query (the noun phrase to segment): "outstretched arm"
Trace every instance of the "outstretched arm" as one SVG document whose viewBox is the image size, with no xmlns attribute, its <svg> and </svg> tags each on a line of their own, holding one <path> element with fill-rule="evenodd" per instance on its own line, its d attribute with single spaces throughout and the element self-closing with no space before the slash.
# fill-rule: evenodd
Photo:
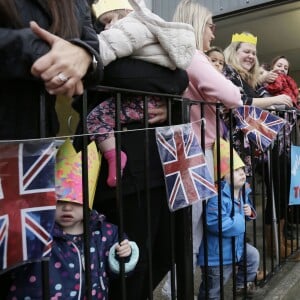
<svg viewBox="0 0 300 300">
<path fill-rule="evenodd" d="M 270 97 L 260 98 L 253 98 L 253 100 L 252 105 L 260 108 L 263 109 L 270 107 L 274 105 L 285 105 L 289 107 L 293 107 L 293 103 L 291 99 L 288 95 L 284 95 L 284 94 L 282 95 L 274 96 Z"/>
</svg>

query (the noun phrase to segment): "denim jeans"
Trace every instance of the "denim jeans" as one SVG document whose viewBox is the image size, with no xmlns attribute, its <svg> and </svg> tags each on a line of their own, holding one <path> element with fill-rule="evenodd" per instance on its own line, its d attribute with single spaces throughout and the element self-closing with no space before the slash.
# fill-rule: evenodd
<svg viewBox="0 0 300 300">
<path fill-rule="evenodd" d="M 247 282 L 254 282 L 257 272 L 259 265 L 259 253 L 257 249 L 250 244 L 246 244 L 246 270 L 244 270 L 244 257 L 237 263 L 236 286 L 238 288 L 244 287 L 244 271 L 246 271 Z M 220 266 L 208 266 L 208 284 L 207 282 L 209 295 L 208 295 L 207 299 L 205 293 L 205 279 L 204 268 L 202 268 L 202 280 L 199 291 L 198 300 L 208 299 L 211 300 L 220 300 Z M 232 265 L 223 265 L 223 281 L 224 285 L 227 283 L 232 273 Z"/>
</svg>

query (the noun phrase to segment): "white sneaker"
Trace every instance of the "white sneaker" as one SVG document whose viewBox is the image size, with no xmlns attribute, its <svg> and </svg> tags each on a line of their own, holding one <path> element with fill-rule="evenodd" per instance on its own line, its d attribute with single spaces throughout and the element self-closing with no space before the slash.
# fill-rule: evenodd
<svg viewBox="0 0 300 300">
<path fill-rule="evenodd" d="M 161 290 L 162 295 L 168 299 L 169 300 L 170 300 L 172 299 L 171 295 L 171 291 L 170 286 L 168 281 L 167 279 L 163 286 Z"/>
<path fill-rule="evenodd" d="M 173 299 L 172 298 L 171 287 L 171 274 L 169 271 L 166 277 L 166 280 L 161 290 L 162 295 L 166 297 L 169 300 Z M 175 288 L 175 294 L 176 292 L 176 286 Z"/>
</svg>

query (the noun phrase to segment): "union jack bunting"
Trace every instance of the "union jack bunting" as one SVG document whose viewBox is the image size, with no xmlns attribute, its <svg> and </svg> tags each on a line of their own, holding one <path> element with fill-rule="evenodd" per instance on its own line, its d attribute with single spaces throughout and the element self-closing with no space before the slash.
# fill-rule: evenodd
<svg viewBox="0 0 300 300">
<path fill-rule="evenodd" d="M 237 127 L 241 129 L 247 137 L 249 141 L 251 141 L 256 145 L 258 149 L 264 152 L 268 149 L 271 144 L 276 138 L 277 135 L 282 128 L 286 124 L 285 120 L 266 111 L 252 106 L 243 106 L 235 109 L 234 115 L 237 122 Z"/>
<path fill-rule="evenodd" d="M 37 260 L 50 253 L 52 239 L 50 233 L 54 223 L 55 206 L 56 202 L 55 189 L 55 150 L 54 143 L 46 142 L 14 143 L 0 143 L 0 273 L 27 261 Z"/>
<path fill-rule="evenodd" d="M 216 195 L 215 187 L 207 166 L 204 155 L 191 126 L 191 124 L 184 124 L 175 126 L 156 128 L 156 139 L 165 177 L 166 187 L 168 199 L 168 203 L 170 211 L 174 211 L 187 206 L 191 205 L 196 202 Z"/>
</svg>

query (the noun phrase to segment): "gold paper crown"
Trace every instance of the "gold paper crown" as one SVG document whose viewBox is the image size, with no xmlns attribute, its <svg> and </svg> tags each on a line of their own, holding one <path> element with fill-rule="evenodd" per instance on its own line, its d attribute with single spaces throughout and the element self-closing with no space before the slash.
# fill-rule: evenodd
<svg viewBox="0 0 300 300">
<path fill-rule="evenodd" d="M 257 37 L 249 33 L 242 33 L 240 34 L 236 33 L 232 35 L 232 41 L 230 42 L 241 42 L 248 43 L 256 45 L 257 43 Z"/>
<path fill-rule="evenodd" d="M 99 1 L 92 5 L 92 10 L 94 14 L 97 19 L 102 15 L 107 12 L 113 11 L 115 10 L 124 9 L 133 10 L 132 6 L 131 6 L 127 0 L 99 0 Z"/>
<path fill-rule="evenodd" d="M 76 152 L 69 138 L 60 146 L 56 156 L 56 170 L 55 179 L 57 200 L 77 203 L 83 205 L 82 177 L 82 165 L 81 152 L 77 153 Z M 101 162 L 101 158 L 97 150 L 95 142 L 93 142 L 88 145 L 88 177 L 89 199 L 89 207 L 92 208 L 97 182 Z"/>
</svg>

